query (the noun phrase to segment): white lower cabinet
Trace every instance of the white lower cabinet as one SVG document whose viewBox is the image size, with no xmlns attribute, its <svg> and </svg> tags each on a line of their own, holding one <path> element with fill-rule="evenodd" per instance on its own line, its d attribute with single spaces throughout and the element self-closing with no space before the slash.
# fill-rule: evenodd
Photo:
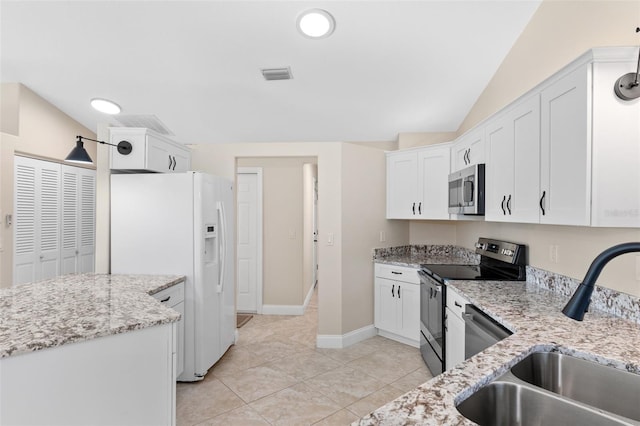
<svg viewBox="0 0 640 426">
<path fill-rule="evenodd" d="M 0 425 L 175 425 L 175 400 L 176 378 L 173 359 L 174 323 L 170 323 L 118 334 L 7 357 L 0 360 Z"/>
<path fill-rule="evenodd" d="M 176 323 L 175 349 L 176 357 L 176 377 L 183 373 L 184 365 L 184 322 L 185 314 L 184 291 L 184 281 L 154 294 L 153 296 L 164 305 L 180 313 L 182 318 Z"/>
<path fill-rule="evenodd" d="M 375 274 L 374 287 L 375 291 L 374 326 L 378 329 L 378 333 L 383 336 L 419 348 L 420 318 L 420 282 L 416 269 L 382 264 L 375 264 Z"/>
<path fill-rule="evenodd" d="M 465 309 L 468 302 L 467 300 L 449 288 L 447 288 L 445 319 L 445 369 L 449 370 L 465 360 L 465 323 L 464 319 Z"/>
</svg>

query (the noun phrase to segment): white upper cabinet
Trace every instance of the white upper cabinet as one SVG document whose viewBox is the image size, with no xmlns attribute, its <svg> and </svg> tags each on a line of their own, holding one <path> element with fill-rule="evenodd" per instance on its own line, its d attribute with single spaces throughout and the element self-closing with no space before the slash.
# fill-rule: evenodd
<svg viewBox="0 0 640 426">
<path fill-rule="evenodd" d="M 540 183 L 540 198 L 539 203 L 541 211 L 540 223 L 562 225 L 583 225 L 587 227 L 590 223 L 591 157 L 590 122 L 588 101 L 589 97 L 589 89 L 590 65 L 586 64 L 561 78 L 542 90 L 541 95 L 541 106 Z"/>
<path fill-rule="evenodd" d="M 387 219 L 449 219 L 448 208 L 447 178 L 449 173 L 450 155 L 450 143 L 444 143 L 411 150 L 390 152 L 387 153 Z"/>
<path fill-rule="evenodd" d="M 190 170 L 191 166 L 191 154 L 189 148 L 183 145 L 146 128 L 136 128 L 119 127 L 110 129 L 110 144 L 117 145 L 122 141 L 129 142 L 132 146 L 131 152 L 127 154 L 121 154 L 115 146 L 111 147 L 111 169 L 115 170 L 138 171 L 145 171 L 165 173 L 182 172 Z"/>
<path fill-rule="evenodd" d="M 537 223 L 539 219 L 539 207 L 538 202 L 540 171 L 539 151 L 540 147 L 540 96 L 536 94 L 517 102 L 511 107 L 491 120 L 486 127 L 486 201 L 485 210 L 486 220 L 527 223 Z"/>
<path fill-rule="evenodd" d="M 601 227 L 640 227 L 640 98 L 633 101 L 622 101 L 613 93 L 612 85 L 621 76 L 634 70 L 636 65 L 629 55 L 630 60 L 625 62 L 596 62 L 593 66 L 593 119 L 591 124 L 592 132 L 592 200 L 591 225 Z M 638 49 L 629 49 L 634 51 L 637 59 Z"/>
<path fill-rule="evenodd" d="M 486 162 L 485 161 L 485 141 L 484 126 L 480 126 L 469 131 L 456 140 L 452 148 L 451 159 L 451 171 L 457 171 L 469 166 Z"/>
<path fill-rule="evenodd" d="M 450 148 L 451 144 L 447 143 L 432 146 L 418 151 L 418 193 L 419 197 L 418 212 L 419 218 L 424 219 L 449 219 L 450 217 L 448 210 L 448 180 L 450 160 Z"/>
<path fill-rule="evenodd" d="M 605 227 L 640 227 L 640 99 L 625 102 L 615 95 L 613 85 L 619 77 L 636 70 L 639 49 L 628 47 L 591 49 L 499 112 L 458 138 L 451 147 L 450 170 L 456 171 L 477 163 L 486 163 L 485 220 L 525 223 Z M 446 206 L 447 185 L 438 183 L 438 179 L 446 181 L 447 172 L 434 166 L 440 163 L 431 158 L 418 156 L 417 151 L 388 153 L 387 218 L 443 218 L 430 209 L 440 203 L 429 204 L 429 200 L 441 199 L 428 192 L 442 196 Z"/>
<path fill-rule="evenodd" d="M 387 219 L 407 219 L 416 218 L 417 208 L 418 188 L 418 164 L 417 155 L 415 151 L 409 152 L 397 152 L 387 153 Z"/>
</svg>

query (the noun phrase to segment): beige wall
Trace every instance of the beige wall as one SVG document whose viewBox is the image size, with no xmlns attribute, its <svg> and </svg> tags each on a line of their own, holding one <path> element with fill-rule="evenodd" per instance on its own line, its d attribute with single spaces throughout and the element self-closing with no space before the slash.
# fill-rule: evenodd
<svg viewBox="0 0 640 426">
<path fill-rule="evenodd" d="M 374 303 L 372 250 L 377 247 L 395 246 L 406 244 L 409 236 L 407 220 L 385 220 L 386 208 L 386 159 L 383 151 L 354 144 L 344 143 L 342 147 L 342 223 L 343 227 L 342 284 L 343 333 L 361 328 L 373 324 L 373 309 Z M 324 281 L 324 266 L 321 261 L 320 284 L 321 291 Z M 385 242 L 380 241 L 380 232 L 385 234 Z M 321 186 L 319 194 L 322 201 L 324 190 Z"/>
<path fill-rule="evenodd" d="M 75 121 L 25 86 L 17 83 L 3 83 L 0 95 L 10 94 L 11 102 L 2 101 L 2 107 L 12 107 L 14 112 L 2 111 L 2 119 L 6 116 L 13 117 L 14 123 L 6 129 L 11 133 L 4 133 L 5 127 L 0 135 L 0 183 L 1 187 L 0 208 L 2 223 L 0 230 L 1 249 L 0 254 L 0 287 L 10 287 L 12 283 L 13 265 L 13 227 L 7 227 L 4 220 L 4 215 L 13 214 L 14 182 L 13 176 L 14 168 L 14 153 L 18 152 L 54 161 L 62 161 L 75 145 L 76 135 L 82 135 L 94 139 L 96 134 Z M 97 161 L 96 144 L 90 143 L 84 145 L 91 158 Z M 18 124 L 18 134 L 11 134 L 14 130 L 15 119 Z"/>
<path fill-rule="evenodd" d="M 640 44 L 635 29 L 640 23 L 640 1 L 616 1 L 612 0 L 596 1 L 580 1 L 544 0 L 519 38 L 459 128 L 457 134 L 461 134 L 526 92 L 592 47 L 611 46 L 634 46 Z"/>
<path fill-rule="evenodd" d="M 640 19 L 640 1 L 565 1 L 545 0 L 541 5 L 497 72 L 464 121 L 458 132 L 460 134 L 494 113 L 592 47 L 635 45 L 640 44 L 635 29 Z M 621 242 L 640 241 L 640 229 L 600 229 L 596 228 L 472 222 L 456 222 L 455 237 L 450 241 L 470 249 L 479 236 L 494 237 L 529 244 L 529 261 L 531 265 L 579 279 L 583 278 L 592 259 L 605 248 Z M 637 255 L 629 254 L 614 260 L 604 270 L 598 284 L 640 297 L 640 281 L 636 277 L 639 259 Z M 430 223 L 413 222 L 411 226 L 411 243 L 433 242 L 430 237 L 443 229 Z M 550 262 L 549 245 L 557 245 L 559 249 L 559 258 L 557 263 Z"/>
<path fill-rule="evenodd" d="M 400 133 L 398 136 L 398 149 L 403 149 L 434 144 L 453 141 L 456 137 L 456 132 L 434 132 L 432 133 Z"/>
<path fill-rule="evenodd" d="M 318 229 L 319 233 L 318 252 L 319 273 L 318 294 L 319 302 L 318 318 L 320 335 L 341 335 L 373 323 L 373 266 L 371 261 L 372 249 L 376 247 L 405 244 L 409 241 L 408 221 L 389 221 L 385 219 L 385 158 L 383 150 L 363 144 L 327 142 L 323 143 L 279 143 L 211 144 L 193 145 L 193 169 L 234 178 L 237 159 L 247 157 L 317 157 L 318 193 Z M 387 242 L 380 242 L 380 230 L 385 232 Z M 328 244 L 329 234 L 333 234 L 333 244 Z"/>
<path fill-rule="evenodd" d="M 303 216 L 304 201 L 303 194 L 303 167 L 305 163 L 315 162 L 315 158 L 297 157 L 276 157 L 272 158 L 237 158 L 237 167 L 261 167 L 263 171 L 263 303 L 269 305 L 302 305 L 306 296 L 303 272 L 304 259 Z"/>
<path fill-rule="evenodd" d="M 342 266 L 341 201 L 341 143 L 333 142 L 323 143 L 248 143 L 192 145 L 192 169 L 198 170 L 226 177 L 233 180 L 235 176 L 236 158 L 251 157 L 317 157 L 319 188 L 318 217 L 319 235 L 318 254 L 320 269 L 320 279 L 318 296 L 319 310 L 318 314 L 319 334 L 328 335 L 343 334 L 341 302 L 342 285 L 341 270 Z M 329 246 L 326 242 L 328 233 L 334 233 L 334 244 Z"/>
</svg>

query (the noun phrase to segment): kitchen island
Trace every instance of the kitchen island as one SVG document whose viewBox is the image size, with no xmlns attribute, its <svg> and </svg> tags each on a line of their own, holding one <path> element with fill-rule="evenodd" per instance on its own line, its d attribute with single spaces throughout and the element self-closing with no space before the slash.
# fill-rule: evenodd
<svg viewBox="0 0 640 426">
<path fill-rule="evenodd" d="M 0 424 L 173 424 L 175 420 L 175 324 L 180 318 L 180 314 L 164 306 L 150 295 L 184 281 L 184 276 L 165 276 L 82 274 L 63 276 L 48 280 L 0 290 Z"/>
<path fill-rule="evenodd" d="M 399 425 L 410 424 L 433 425 L 470 425 L 475 424 L 461 415 L 455 406 L 485 385 L 504 373 L 530 353 L 544 351 L 554 351 L 593 361 L 640 375 L 640 327 L 637 317 L 640 304 L 636 298 L 623 297 L 632 313 L 624 312 L 628 319 L 617 317 L 605 312 L 594 310 L 588 313 L 582 322 L 571 320 L 560 313 L 573 290 L 555 276 L 552 280 L 543 271 L 527 267 L 527 282 L 511 281 L 447 281 L 447 290 L 456 292 L 512 331 L 514 334 L 373 412 L 354 424 L 363 425 Z M 619 310 L 619 301 L 609 298 L 600 304 L 595 299 L 593 305 L 609 304 Z M 599 288 L 593 297 L 605 297 L 610 293 Z M 393 264 L 401 264 L 401 257 L 393 256 Z M 406 266 L 415 266 L 412 259 L 407 259 Z M 384 256 L 373 261 L 385 262 Z"/>
</svg>

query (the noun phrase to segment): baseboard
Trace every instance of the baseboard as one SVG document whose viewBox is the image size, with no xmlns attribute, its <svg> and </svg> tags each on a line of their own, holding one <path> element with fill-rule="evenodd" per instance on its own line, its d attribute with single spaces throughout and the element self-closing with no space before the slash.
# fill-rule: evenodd
<svg viewBox="0 0 640 426">
<path fill-rule="evenodd" d="M 415 340 L 410 339 L 399 335 L 382 330 L 378 330 L 377 334 L 381 336 L 413 347 L 418 348 L 420 347 L 420 342 Z"/>
<path fill-rule="evenodd" d="M 262 310 L 262 315 L 304 315 L 304 305 L 263 305 Z"/>
<path fill-rule="evenodd" d="M 377 335 L 377 330 L 373 325 L 369 325 L 342 335 L 317 335 L 317 339 L 316 346 L 319 348 L 334 348 L 338 349 L 347 347 L 364 340 Z"/>
</svg>

